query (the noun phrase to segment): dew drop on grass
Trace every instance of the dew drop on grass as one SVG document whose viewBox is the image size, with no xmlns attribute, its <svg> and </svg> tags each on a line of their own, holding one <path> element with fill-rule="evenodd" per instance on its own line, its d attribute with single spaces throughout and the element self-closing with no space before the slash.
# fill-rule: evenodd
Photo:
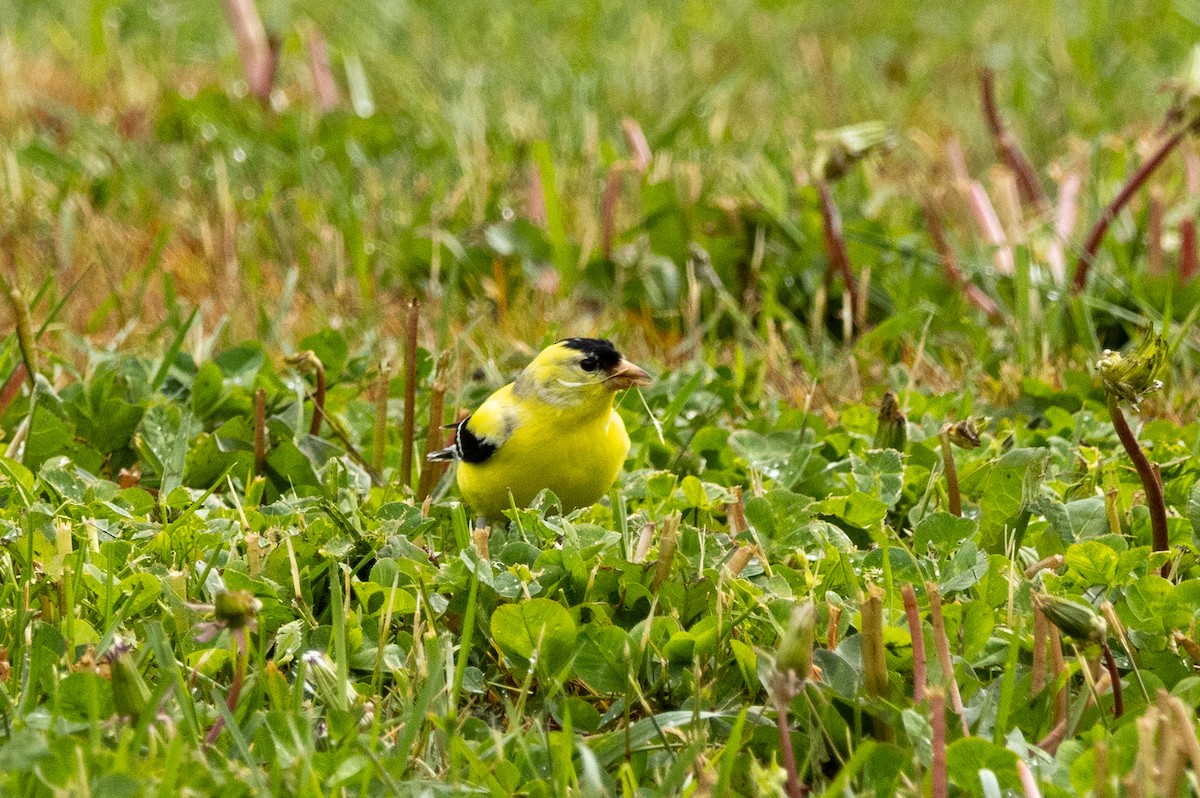
<svg viewBox="0 0 1200 798">
<path fill-rule="evenodd" d="M 314 146 L 310 152 L 311 158 L 315 161 L 319 161 L 323 159 L 325 155 L 325 151 L 323 147 L 319 146 Z"/>
<path fill-rule="evenodd" d="M 234 149 L 232 153 L 233 160 L 237 163 L 243 163 L 246 159 L 246 151 L 240 146 Z"/>
</svg>

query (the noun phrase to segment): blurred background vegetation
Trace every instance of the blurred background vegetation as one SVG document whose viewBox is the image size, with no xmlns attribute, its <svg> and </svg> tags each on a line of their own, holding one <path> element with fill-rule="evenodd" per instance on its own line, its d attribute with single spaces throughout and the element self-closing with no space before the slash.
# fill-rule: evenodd
<svg viewBox="0 0 1200 798">
<path fill-rule="evenodd" d="M 1198 36 L 1200 3 L 1175 0 L 986 3 L 538 2 L 505 9 L 486 2 L 259 2 L 258 9 L 279 53 L 269 101 L 249 97 L 235 40 L 220 3 L 12 0 L 0 6 L 0 225 L 7 273 L 37 299 L 35 317 L 57 308 L 51 339 L 65 369 L 93 345 L 166 343 L 197 307 L 192 341 L 227 344 L 253 336 L 289 352 L 304 334 L 331 325 L 367 346 L 400 330 L 408 297 L 424 300 L 423 343 L 442 349 L 454 335 L 492 354 L 566 333 L 608 333 L 669 363 L 699 352 L 749 348 L 775 368 L 814 384 L 834 370 L 833 391 L 860 389 L 839 364 L 848 347 L 811 170 L 821 131 L 877 119 L 896 132 L 896 148 L 853 169 L 834 186 L 851 262 L 866 296 L 853 354 L 927 363 L 929 379 L 1092 363 L 1102 346 L 1118 346 L 1139 328 L 1166 322 L 1188 375 L 1198 342 L 1186 325 L 1198 290 L 1177 277 L 1178 223 L 1197 212 L 1178 157 L 1155 178 L 1167 219 L 1156 245 L 1166 266 L 1147 278 L 1147 203 L 1139 200 L 1115 224 L 1088 290 L 1072 312 L 1034 240 L 1055 211 L 1005 213 L 1004 180 L 979 106 L 979 70 L 994 69 L 1000 110 L 1052 200 L 1066 175 L 1081 178 L 1076 222 L 1065 244 L 1070 265 L 1092 220 L 1145 154 L 1172 99 L 1161 87 L 1179 72 Z M 945 154 L 947 141 L 961 141 L 966 168 L 990 192 L 1017 250 L 1018 274 L 997 273 Z M 929 196 L 937 194 L 963 274 L 1000 305 L 991 325 L 947 278 L 923 217 Z M 322 111 L 308 60 L 313 39 L 325 39 L 337 106 Z M 612 253 L 605 254 L 605 180 L 615 182 Z M 636 140 L 622 131 L 642 130 L 652 158 L 634 169 Z"/>
</svg>

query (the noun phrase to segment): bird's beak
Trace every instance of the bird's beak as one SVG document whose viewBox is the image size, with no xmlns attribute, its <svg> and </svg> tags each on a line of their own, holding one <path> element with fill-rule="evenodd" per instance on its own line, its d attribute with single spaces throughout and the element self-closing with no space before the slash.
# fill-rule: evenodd
<svg viewBox="0 0 1200 798">
<path fill-rule="evenodd" d="M 604 381 L 612 390 L 621 390 L 636 386 L 642 386 L 651 384 L 652 380 L 648 373 L 623 357 L 614 369 Z"/>
</svg>

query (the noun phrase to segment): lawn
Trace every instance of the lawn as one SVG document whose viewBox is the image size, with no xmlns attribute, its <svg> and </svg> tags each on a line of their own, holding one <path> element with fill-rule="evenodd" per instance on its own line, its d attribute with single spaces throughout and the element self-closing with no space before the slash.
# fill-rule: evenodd
<svg viewBox="0 0 1200 798">
<path fill-rule="evenodd" d="M 1196 227 L 1200 190 L 1200 12 L 1185 2 L 966 3 L 610 2 L 550 4 L 258 1 L 264 36 L 235 12 L 249 2 L 11 0 L 0 6 L 0 595 L 0 794 L 18 796 L 1047 796 L 1200 794 L 1200 479 L 1200 285 Z M 550 493 L 485 528 L 459 498 L 452 471 L 423 457 L 447 444 L 447 430 L 555 339 L 603 335 L 656 378 L 618 399 L 633 445 L 619 481 L 598 505 L 566 513 Z"/>
</svg>

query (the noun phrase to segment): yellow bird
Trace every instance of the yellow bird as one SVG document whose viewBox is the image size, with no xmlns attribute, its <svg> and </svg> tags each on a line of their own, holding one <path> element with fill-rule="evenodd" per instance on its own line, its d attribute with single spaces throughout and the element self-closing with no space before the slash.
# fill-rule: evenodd
<svg viewBox="0 0 1200 798">
<path fill-rule="evenodd" d="M 623 421 L 613 406 L 617 391 L 651 382 L 648 373 L 622 357 L 608 339 L 568 338 L 546 348 L 509 384 L 492 393 L 476 412 L 456 425 L 455 446 L 428 454 L 429 461 L 458 460 L 457 482 L 464 500 L 482 517 L 499 518 L 512 501 L 518 507 L 528 506 L 542 489 L 552 490 L 567 511 L 593 504 L 612 486 L 631 446 Z"/>
</svg>

